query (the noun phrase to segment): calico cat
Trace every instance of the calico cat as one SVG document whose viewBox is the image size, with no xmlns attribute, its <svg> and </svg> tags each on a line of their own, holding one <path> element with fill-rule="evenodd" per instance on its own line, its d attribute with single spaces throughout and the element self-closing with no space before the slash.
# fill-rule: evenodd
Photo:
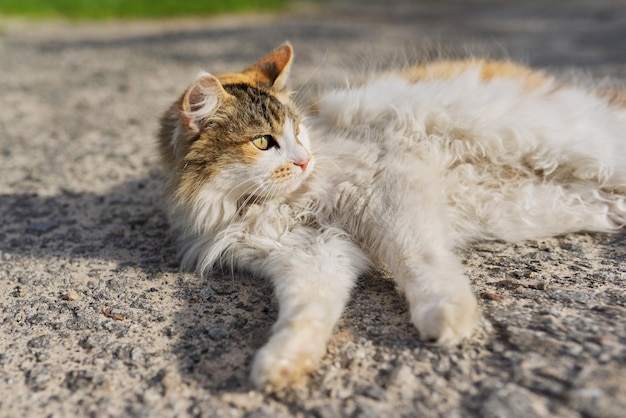
<svg viewBox="0 0 626 418">
<path fill-rule="evenodd" d="M 358 276 L 382 263 L 389 269 L 409 302 L 411 319 L 423 339 L 444 345 L 453 345 L 470 336 L 479 316 L 477 303 L 454 248 L 472 241 L 487 239 L 518 241 L 577 231 L 614 231 L 626 224 L 626 100 L 621 92 L 601 92 L 565 85 L 545 73 L 504 61 L 441 61 L 377 75 L 365 83 L 328 92 L 319 99 L 317 112 L 306 120 L 294 105 L 286 85 L 294 51 L 286 43 L 241 72 L 218 75 L 201 74 L 162 118 L 159 146 L 166 179 L 171 227 L 178 238 L 182 267 L 206 274 L 215 266 L 232 266 L 271 279 L 279 304 L 279 316 L 268 343 L 255 355 L 251 378 L 258 387 L 277 388 L 295 381 L 319 362 Z"/>
</svg>

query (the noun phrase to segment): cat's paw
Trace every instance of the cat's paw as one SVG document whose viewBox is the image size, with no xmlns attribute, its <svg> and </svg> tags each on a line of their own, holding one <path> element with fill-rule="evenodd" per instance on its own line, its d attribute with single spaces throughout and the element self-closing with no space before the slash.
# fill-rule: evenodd
<svg viewBox="0 0 626 418">
<path fill-rule="evenodd" d="M 412 321 L 419 331 L 421 339 L 434 342 L 439 345 L 443 345 L 448 346 L 457 344 L 462 340 L 470 336 L 478 321 L 480 315 L 476 300 L 472 293 L 470 292 L 462 295 L 448 296 L 441 296 L 424 302 L 416 306 L 412 310 Z"/>
<path fill-rule="evenodd" d="M 314 334 L 309 331 L 297 332 L 287 328 L 273 335 L 268 343 L 258 351 L 255 357 L 251 374 L 251 380 L 258 389 L 269 391 L 277 390 L 293 384 L 303 378 L 305 374 L 315 369 L 322 357 L 326 351 L 326 338 L 316 338 Z"/>
</svg>

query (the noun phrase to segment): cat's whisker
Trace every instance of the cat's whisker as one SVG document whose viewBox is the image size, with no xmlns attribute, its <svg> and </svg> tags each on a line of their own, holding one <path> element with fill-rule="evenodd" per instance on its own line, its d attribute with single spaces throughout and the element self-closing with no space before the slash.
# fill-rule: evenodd
<svg viewBox="0 0 626 418">
<path fill-rule="evenodd" d="M 245 210 L 245 208 L 251 199 L 253 199 L 258 191 L 265 187 L 261 184 L 262 185 L 252 185 L 245 190 L 240 194 L 236 200 L 238 207 L 237 211 L 237 215 L 241 215 L 241 211 Z"/>
<path fill-rule="evenodd" d="M 319 170 L 319 169 L 323 169 L 325 164 L 331 165 L 330 166 L 340 170 L 341 168 L 336 160 L 321 159 L 317 159 L 316 165 L 316 169 Z M 336 155 L 337 159 L 337 160 L 346 159 L 348 158 L 340 155 Z M 315 171 L 311 173 L 311 174 L 315 174 Z"/>
<path fill-rule="evenodd" d="M 310 93 L 312 89 L 316 87 L 317 83 L 313 83 L 309 82 L 319 73 L 322 72 L 322 66 L 328 66 L 327 60 L 328 56 L 326 52 L 319 62 L 301 84 L 299 88 L 295 90 L 294 94 L 296 107 L 299 108 L 303 108 L 307 112 L 311 111 L 316 106 L 312 103 L 305 105 L 304 101 L 306 97 L 310 97 L 310 94 L 303 94 L 303 91 L 305 88 L 307 93 Z"/>
<path fill-rule="evenodd" d="M 240 210 L 241 208 L 238 203 L 242 197 L 247 196 L 254 194 L 254 192 L 250 194 L 249 192 L 254 189 L 259 187 L 255 184 L 251 184 L 246 187 L 242 192 L 240 186 L 246 182 L 244 180 L 237 185 L 231 188 L 231 190 L 224 195 L 223 200 L 227 202 L 234 192 L 239 192 L 239 196 L 233 200 L 237 206 L 238 205 L 236 213 L 234 219 L 240 215 Z"/>
<path fill-rule="evenodd" d="M 263 184 L 259 185 L 252 185 L 247 188 L 243 193 L 239 195 L 238 202 L 242 197 L 247 196 L 246 198 L 237 209 L 234 216 L 232 216 L 230 220 L 226 226 L 218 233 L 219 237 L 226 237 L 230 235 L 233 230 L 238 230 L 239 228 L 235 226 L 241 222 L 240 216 L 244 211 L 249 200 L 253 198 L 254 194 L 259 190 L 265 186 Z M 235 250 L 233 246 L 229 246 L 228 249 L 231 254 L 231 270 L 234 268 L 235 262 L 234 252 Z M 219 259 L 221 264 L 223 262 L 224 258 L 223 257 Z M 247 192 L 253 190 L 251 194 Z M 234 278 L 234 272 L 231 272 Z"/>
<path fill-rule="evenodd" d="M 262 202 L 260 202 L 260 207 L 265 207 L 268 203 L 268 202 L 273 200 L 275 194 L 279 188 L 279 186 L 273 183 L 268 185 L 263 194 Z"/>
<path fill-rule="evenodd" d="M 240 221 L 240 217 L 244 212 L 246 208 L 249 201 L 255 197 L 256 192 L 267 186 L 262 184 L 260 185 L 252 185 L 241 194 L 237 200 L 238 201 L 245 196 L 246 196 L 245 200 L 239 204 L 235 214 L 231 219 L 227 226 L 223 230 L 230 232 L 230 231 L 235 223 Z M 248 193 L 251 189 L 252 193 Z"/>
<path fill-rule="evenodd" d="M 244 201 L 240 204 L 238 211 L 238 214 L 241 215 L 242 211 L 243 211 L 247 208 L 248 203 L 254 199 L 258 199 L 259 195 L 264 195 L 265 191 L 268 186 L 266 184 L 262 184 L 257 186 L 251 193 L 247 194 L 247 196 Z M 240 198 L 246 196 L 245 194 L 240 196 Z M 256 192 L 261 191 L 261 193 L 256 194 L 258 193 Z"/>
</svg>

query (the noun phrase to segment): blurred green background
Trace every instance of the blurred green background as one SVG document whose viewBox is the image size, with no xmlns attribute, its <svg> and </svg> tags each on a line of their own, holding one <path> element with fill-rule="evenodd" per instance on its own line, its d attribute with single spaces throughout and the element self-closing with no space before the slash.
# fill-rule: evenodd
<svg viewBox="0 0 626 418">
<path fill-rule="evenodd" d="M 270 11 L 280 10 L 287 5 L 288 0 L 0 0 L 0 15 L 36 18 L 99 19 L 97 20 L 120 18 L 124 19 L 141 18 L 161 18 L 181 16 L 203 16 L 222 13 Z"/>
</svg>

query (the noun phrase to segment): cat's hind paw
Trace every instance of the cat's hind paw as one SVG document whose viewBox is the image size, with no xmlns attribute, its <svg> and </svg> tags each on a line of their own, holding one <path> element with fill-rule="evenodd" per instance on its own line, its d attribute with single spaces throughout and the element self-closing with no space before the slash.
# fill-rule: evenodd
<svg viewBox="0 0 626 418">
<path fill-rule="evenodd" d="M 422 340 L 434 342 L 439 345 L 449 346 L 458 344 L 464 339 L 470 337 L 479 319 L 480 315 L 475 297 L 471 293 L 457 297 L 444 296 L 436 299 L 427 301 L 415 307 L 412 311 L 412 320 L 419 332 Z"/>
</svg>

